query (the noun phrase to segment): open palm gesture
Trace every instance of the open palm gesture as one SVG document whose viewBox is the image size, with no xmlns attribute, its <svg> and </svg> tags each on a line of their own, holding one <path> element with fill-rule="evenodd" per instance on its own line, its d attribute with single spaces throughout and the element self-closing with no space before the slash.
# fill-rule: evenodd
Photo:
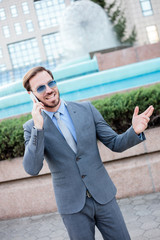
<svg viewBox="0 0 160 240">
<path fill-rule="evenodd" d="M 136 105 L 132 119 L 132 124 L 134 131 L 138 134 L 142 133 L 147 127 L 148 125 L 149 120 L 150 122 L 150 117 L 152 114 L 154 110 L 153 106 L 149 106 L 144 112 L 138 115 L 139 111 L 139 107 L 137 106 Z"/>
</svg>

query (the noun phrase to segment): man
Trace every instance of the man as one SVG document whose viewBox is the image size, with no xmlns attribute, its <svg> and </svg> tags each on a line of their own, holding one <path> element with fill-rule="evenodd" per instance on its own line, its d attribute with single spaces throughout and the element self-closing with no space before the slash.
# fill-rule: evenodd
<svg viewBox="0 0 160 240">
<path fill-rule="evenodd" d="M 87 102 L 76 103 L 72 102 L 65 103 L 60 97 L 58 89 L 51 72 L 42 67 L 34 67 L 23 77 L 23 84 L 29 94 L 34 94 L 39 101 L 33 100 L 32 119 L 26 122 L 24 126 L 25 150 L 23 163 L 26 172 L 32 175 L 37 175 L 42 168 L 44 158 L 48 163 L 52 176 L 56 200 L 58 208 L 71 240 L 95 240 L 95 225 L 97 226 L 105 240 L 129 240 L 130 237 L 125 224 L 121 213 L 115 198 L 116 193 L 116 189 L 101 161 L 97 144 L 97 139 L 113 151 L 121 152 L 141 142 L 145 139 L 143 132 L 146 128 L 154 109 L 151 105 L 146 111 L 138 115 L 139 110 L 136 106 L 133 116 L 132 125 L 125 133 L 119 135 L 115 133 L 105 121 L 99 112 L 95 109 L 91 103 Z"/>
</svg>

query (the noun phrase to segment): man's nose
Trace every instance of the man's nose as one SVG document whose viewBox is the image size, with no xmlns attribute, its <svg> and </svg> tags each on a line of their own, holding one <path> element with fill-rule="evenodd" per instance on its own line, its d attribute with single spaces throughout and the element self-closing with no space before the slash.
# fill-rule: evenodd
<svg viewBox="0 0 160 240">
<path fill-rule="evenodd" d="M 52 88 L 50 88 L 47 84 L 46 87 L 46 93 L 48 93 L 52 92 Z"/>
</svg>

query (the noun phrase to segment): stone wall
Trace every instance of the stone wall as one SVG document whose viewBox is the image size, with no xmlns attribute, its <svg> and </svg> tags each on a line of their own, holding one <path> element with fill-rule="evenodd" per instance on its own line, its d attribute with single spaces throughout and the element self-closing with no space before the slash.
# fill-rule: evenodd
<svg viewBox="0 0 160 240">
<path fill-rule="evenodd" d="M 155 58 L 160 57 L 160 42 L 158 43 L 141 46 L 126 48 L 116 51 L 108 52 L 102 51 L 104 52 L 99 52 L 95 53 L 95 55 L 97 58 L 100 72 L 101 71 L 121 66 L 138 62 L 146 60 Z"/>
<path fill-rule="evenodd" d="M 150 129 L 145 132 L 147 139 L 146 141 L 122 153 L 114 153 L 102 145 L 104 144 L 99 143 L 100 152 L 104 165 L 116 186 L 118 191 L 117 194 L 117 198 L 121 198 L 160 191 L 160 176 L 159 172 L 160 166 L 160 147 L 159 142 L 160 128 L 153 129 Z M 21 217 L 53 212 L 57 210 L 52 184 L 51 176 L 47 165 L 45 161 L 43 168 L 38 176 L 31 177 L 24 171 L 22 163 L 22 158 L 17 158 L 17 159 L 1 161 L 0 162 L 0 219 L 5 219 Z"/>
</svg>

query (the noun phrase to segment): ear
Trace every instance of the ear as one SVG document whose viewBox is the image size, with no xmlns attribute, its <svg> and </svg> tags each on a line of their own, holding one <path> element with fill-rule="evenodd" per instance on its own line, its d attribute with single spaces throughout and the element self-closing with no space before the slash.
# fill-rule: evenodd
<svg viewBox="0 0 160 240">
<path fill-rule="evenodd" d="M 28 94 L 32 93 L 30 92 L 32 91 L 28 91 Z"/>
</svg>

